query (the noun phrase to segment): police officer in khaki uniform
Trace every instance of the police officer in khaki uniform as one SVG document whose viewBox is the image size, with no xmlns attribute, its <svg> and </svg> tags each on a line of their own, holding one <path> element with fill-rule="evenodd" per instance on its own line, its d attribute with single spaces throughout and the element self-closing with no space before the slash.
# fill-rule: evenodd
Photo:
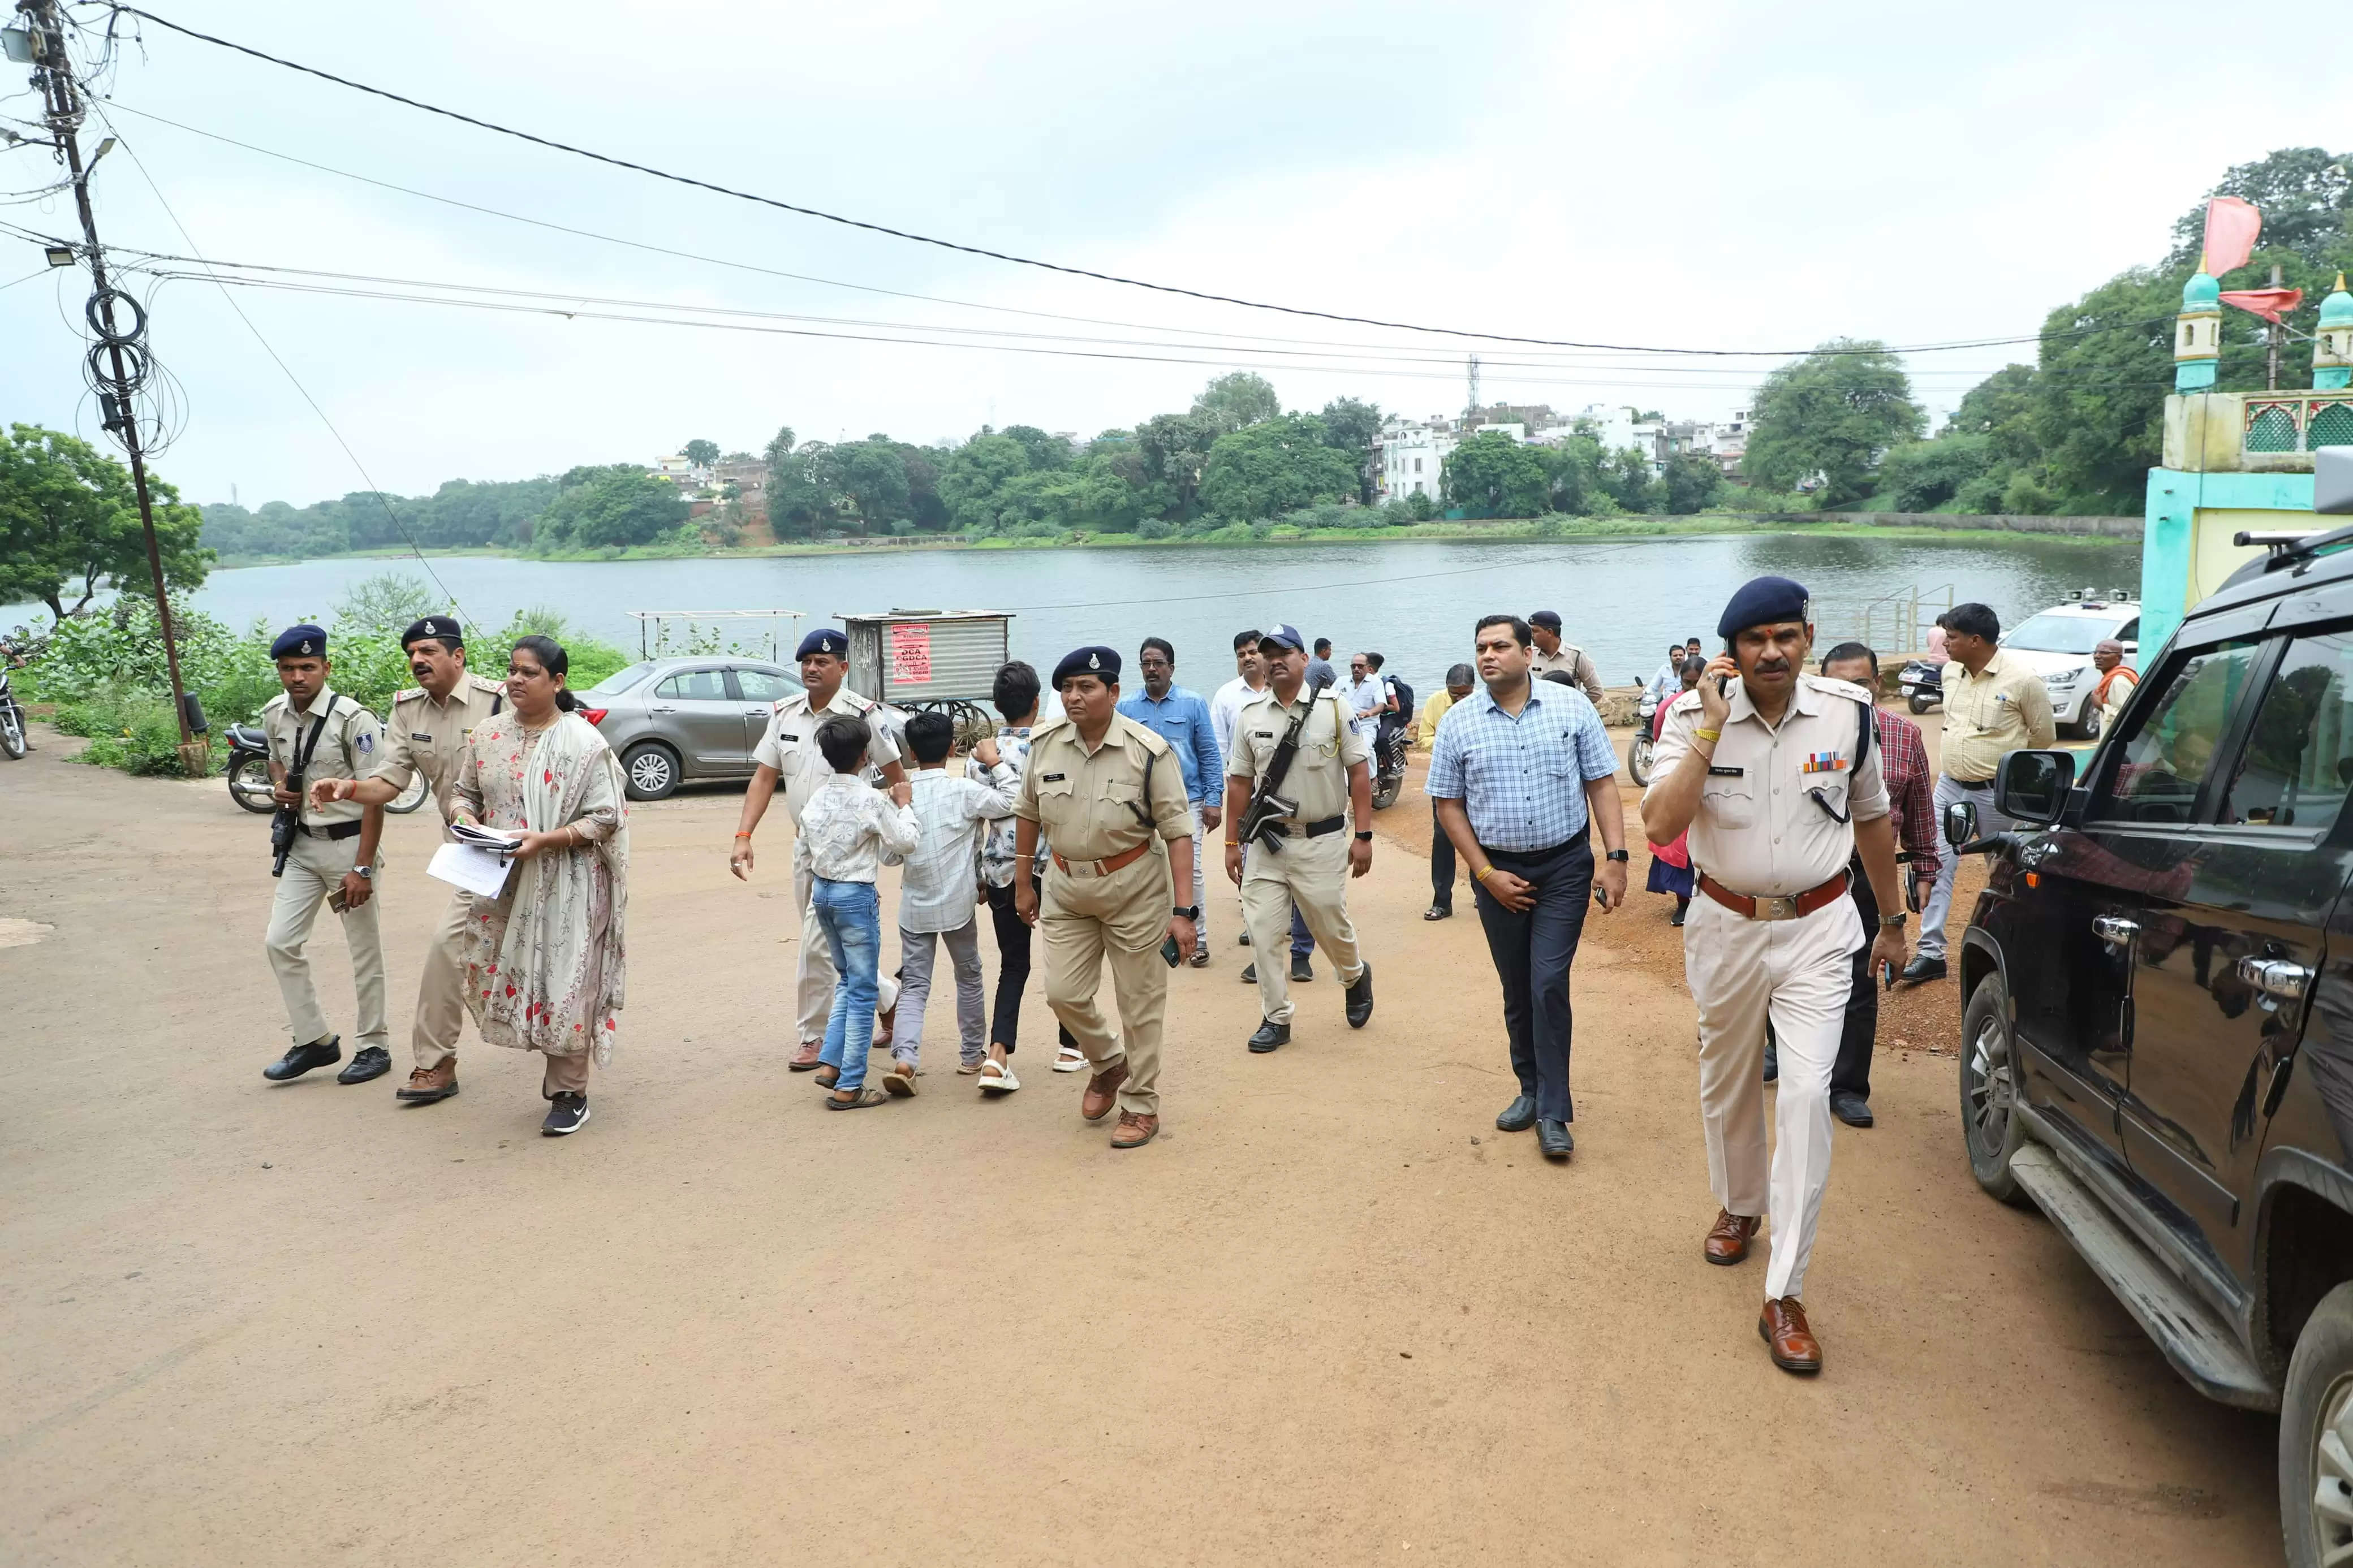
<svg viewBox="0 0 2353 1568">
<path fill-rule="evenodd" d="M 1539 610 L 1527 616 L 1535 646 L 1531 679 L 1540 679 L 1555 671 L 1567 673 L 1598 710 L 1603 698 L 1603 688 L 1592 658 L 1578 647 L 1566 643 L 1562 638 L 1563 620 L 1556 611 Z"/>
<path fill-rule="evenodd" d="M 1717 628 L 1731 647 L 1670 710 L 1641 811 L 1646 837 L 1656 846 L 1686 831 L 1699 888 L 1684 926 L 1687 980 L 1699 1013 L 1701 1104 L 1712 1184 L 1722 1208 L 1703 1246 L 1709 1263 L 1740 1263 L 1765 1214 L 1771 1216 L 1771 1251 L 1758 1329 L 1776 1364 L 1795 1373 L 1819 1372 L 1822 1356 L 1799 1300 L 1829 1169 L 1832 1121 L 1828 1096 L 1858 946 L 1871 943 L 1869 974 L 1902 969 L 1906 949 L 1894 826 L 1863 689 L 1802 673 L 1812 637 L 1807 590 L 1787 578 L 1764 576 L 1746 584 L 1729 602 Z M 1760 1063 L 1768 1019 L 1778 1044 L 1778 1137 L 1768 1172 Z M 1880 914 L 1877 932 L 1865 932 L 1848 889 L 1849 857 L 1859 850 Z"/>
<path fill-rule="evenodd" d="M 1260 646 L 1268 674 L 1268 689 L 1240 710 L 1228 762 L 1225 856 L 1228 876 L 1240 887 L 1243 911 L 1255 952 L 1280 954 L 1295 908 L 1344 982 L 1345 1016 L 1350 1027 L 1363 1027 L 1374 1007 L 1369 964 L 1361 958 L 1346 907 L 1346 882 L 1370 870 L 1371 837 L 1370 742 L 1345 711 L 1345 700 L 1328 691 L 1309 709 L 1304 687 L 1308 660 L 1296 627 L 1280 624 L 1263 634 Z M 1244 847 L 1239 836 L 1247 808 L 1297 714 L 1306 713 L 1298 747 L 1275 794 L 1297 809 L 1276 819 L 1281 843 L 1253 842 Z M 1251 1053 L 1268 1054 L 1289 1043 L 1293 1013 L 1287 971 L 1279 961 L 1255 966 L 1263 1021 L 1247 1043 Z"/>
<path fill-rule="evenodd" d="M 380 727 L 364 706 L 330 689 L 326 634 L 315 625 L 300 625 L 282 632 L 271 647 L 283 691 L 266 705 L 261 716 L 269 748 L 269 770 L 279 806 L 299 812 L 292 843 L 277 885 L 265 945 L 289 1014 L 290 1049 L 263 1071 L 270 1081 L 285 1081 L 343 1058 L 339 1037 L 328 1030 L 304 949 L 322 902 L 337 902 L 353 966 L 359 1047 L 338 1079 L 346 1085 L 367 1081 L 389 1070 L 385 973 L 373 880 L 384 817 L 383 809 L 350 802 L 322 805 L 288 787 L 290 777 L 352 779 L 375 765 L 380 746 Z"/>
<path fill-rule="evenodd" d="M 1064 719 L 1034 731 L 1018 802 L 1014 879 L 1016 910 L 1043 935 L 1048 1002 L 1094 1068 L 1080 1107 L 1086 1121 L 1098 1121 L 1116 1105 L 1121 1112 L 1111 1143 L 1115 1150 L 1140 1147 L 1156 1135 L 1160 1118 L 1156 1087 L 1170 970 L 1159 949 L 1172 940 L 1179 955 L 1194 950 L 1198 909 L 1174 904 L 1174 889 L 1191 886 L 1192 816 L 1178 760 L 1160 735 L 1117 711 L 1121 659 L 1115 649 L 1101 646 L 1079 648 L 1060 660 L 1051 679 L 1064 707 Z M 1096 997 L 1107 957 L 1118 1005 L 1121 1034 L 1115 1040 Z M 1051 845 L 1040 890 L 1030 879 L 1041 830 Z"/>
<path fill-rule="evenodd" d="M 804 809 L 831 770 L 816 745 L 816 724 L 827 713 L 843 713 L 867 721 L 872 738 L 864 757 L 867 767 L 892 786 L 906 778 L 885 709 L 845 688 L 849 639 L 841 630 L 822 627 L 806 636 L 796 651 L 805 691 L 775 703 L 765 732 L 754 750 L 755 768 L 733 838 L 729 868 L 741 880 L 754 868 L 752 837 L 782 780 L 788 817 L 797 833 Z M 813 905 L 814 878 L 797 843 L 793 864 L 795 906 L 801 919 L 797 973 L 797 1049 L 787 1065 L 795 1073 L 818 1068 L 838 975 Z M 897 997 L 897 983 L 886 973 L 879 982 L 875 1048 L 888 1047 Z"/>
<path fill-rule="evenodd" d="M 311 786 L 320 804 L 342 800 L 380 806 L 397 797 L 421 771 L 446 821 L 451 816 L 451 795 L 460 752 L 475 724 L 504 708 L 504 685 L 475 675 L 467 668 L 461 629 L 454 616 L 432 616 L 413 623 L 402 635 L 402 646 L 418 686 L 396 694 L 381 760 L 373 774 L 363 780 L 321 779 Z M 470 894 L 455 888 L 425 958 L 412 1028 L 413 1071 L 396 1099 L 407 1103 L 431 1103 L 459 1093 L 454 1054 L 465 1015 L 461 949 L 470 911 Z"/>
</svg>

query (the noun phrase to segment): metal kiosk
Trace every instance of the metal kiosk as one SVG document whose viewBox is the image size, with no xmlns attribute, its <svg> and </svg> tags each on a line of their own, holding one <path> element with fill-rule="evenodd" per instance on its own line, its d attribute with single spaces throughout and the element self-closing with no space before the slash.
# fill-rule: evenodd
<svg viewBox="0 0 2353 1568">
<path fill-rule="evenodd" d="M 947 611 L 896 608 L 885 614 L 841 615 L 849 640 L 848 688 L 858 694 L 902 711 L 934 710 L 948 713 L 961 735 L 989 732 L 995 723 L 987 710 L 997 671 L 1008 658 L 1010 614 L 987 611 Z"/>
</svg>

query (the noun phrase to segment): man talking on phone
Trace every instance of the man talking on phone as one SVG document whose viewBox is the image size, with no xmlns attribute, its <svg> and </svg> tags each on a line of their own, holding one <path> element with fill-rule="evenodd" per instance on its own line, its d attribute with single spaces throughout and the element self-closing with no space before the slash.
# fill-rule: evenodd
<svg viewBox="0 0 2353 1568">
<path fill-rule="evenodd" d="M 1904 902 L 1869 695 L 1857 686 L 1802 673 L 1813 637 L 1808 591 L 1788 578 L 1768 575 L 1746 584 L 1728 603 L 1716 629 L 1728 647 L 1670 710 L 1641 809 L 1646 837 L 1662 845 L 1686 831 L 1698 889 L 1684 928 L 1686 975 L 1699 1015 L 1702 1121 L 1719 1215 L 1703 1242 L 1708 1263 L 1739 1264 L 1768 1213 L 1772 1241 L 1758 1331 L 1777 1365 L 1796 1374 L 1820 1372 L 1822 1356 L 1799 1298 L 1829 1172 L 1832 1123 L 1829 1092 L 1851 988 L 1852 953 L 1866 937 L 1850 889 L 1850 862 L 1858 853 L 1880 911 L 1866 971 L 1874 977 L 1906 962 Z M 1779 1044 L 1777 1141 L 1768 1172 L 1761 1060 L 1768 1020 Z"/>
</svg>

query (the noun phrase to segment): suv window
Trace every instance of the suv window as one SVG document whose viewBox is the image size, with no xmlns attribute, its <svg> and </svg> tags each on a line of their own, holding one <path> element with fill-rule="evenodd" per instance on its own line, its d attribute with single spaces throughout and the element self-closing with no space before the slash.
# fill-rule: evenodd
<svg viewBox="0 0 2353 1568">
<path fill-rule="evenodd" d="M 2155 703 L 2143 706 L 2124 742 L 2110 784 L 2093 799 L 2086 817 L 2145 824 L 2187 824 L 2192 819 L 2200 784 L 2214 761 L 2237 700 L 2259 655 L 2258 644 L 2242 639 L 2189 652 L 2172 665 L 2164 691 Z"/>
<path fill-rule="evenodd" d="M 657 694 L 662 698 L 698 700 L 723 700 L 727 699 L 724 673 L 717 668 L 679 672 L 663 680 L 657 689 Z"/>
<path fill-rule="evenodd" d="M 2264 692 L 2224 805 L 2221 823 L 2260 826 L 2325 828 L 2333 823 L 2348 790 L 2348 774 L 2353 774 L 2353 689 L 2348 689 L 2348 670 L 2353 670 L 2353 633 L 2296 637 L 2289 646 Z"/>
<path fill-rule="evenodd" d="M 751 701 L 775 702 L 792 697 L 802 689 L 799 684 L 777 672 L 739 667 L 735 672 L 743 698 Z"/>
</svg>

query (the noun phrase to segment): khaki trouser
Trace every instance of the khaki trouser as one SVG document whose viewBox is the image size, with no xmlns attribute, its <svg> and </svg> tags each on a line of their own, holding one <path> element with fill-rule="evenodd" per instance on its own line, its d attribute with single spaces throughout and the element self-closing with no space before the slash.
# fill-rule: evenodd
<svg viewBox="0 0 2353 1568">
<path fill-rule="evenodd" d="M 417 1068 L 431 1070 L 454 1055 L 466 1014 L 464 998 L 463 944 L 471 913 L 470 893 L 455 889 L 426 953 L 412 1030 L 412 1048 Z"/>
<path fill-rule="evenodd" d="M 559 1092 L 584 1093 L 587 1091 L 592 1053 L 586 1049 L 566 1055 L 544 1055 L 543 1094 L 547 1099 Z"/>
<path fill-rule="evenodd" d="M 1074 877 L 1050 861 L 1044 880 L 1037 929 L 1043 941 L 1047 994 L 1050 1008 L 1081 1046 L 1096 1074 L 1124 1059 L 1129 1072 L 1116 1098 L 1120 1112 L 1157 1116 L 1159 1108 L 1156 1088 L 1170 971 L 1160 955 L 1172 908 L 1171 878 L 1166 853 L 1156 844 L 1151 852 L 1104 878 Z M 1120 1016 L 1120 1036 L 1116 1040 L 1097 1001 L 1103 962 L 1108 958 Z"/>
<path fill-rule="evenodd" d="M 1840 1046 L 1861 923 L 1852 899 L 1845 897 L 1795 921 L 1756 921 L 1733 913 L 1702 892 L 1691 904 L 1684 933 L 1687 980 L 1700 1016 L 1700 1103 L 1713 1187 L 1721 1206 L 1736 1215 L 1770 1215 L 1771 1249 L 1764 1292 L 1768 1299 L 1800 1295 L 1830 1169 L 1831 1137 L 1829 1083 Z M 1777 1138 L 1768 1170 L 1761 1061 L 1768 1017 L 1778 1044 Z"/>
<path fill-rule="evenodd" d="M 320 907 L 355 864 L 359 835 L 335 840 L 297 832 L 276 891 L 265 946 L 287 1009 L 289 1031 L 294 1044 L 309 1044 L 332 1033 L 319 1005 L 305 946 Z M 388 1041 L 385 967 L 379 936 L 377 900 L 374 897 L 341 917 L 353 963 L 357 1013 L 356 1048 L 386 1047 Z"/>
<path fill-rule="evenodd" d="M 795 856 L 794 895 L 801 923 L 797 966 L 797 1011 L 799 1044 L 806 1045 L 824 1040 L 839 976 L 827 939 L 816 913 L 813 901 L 815 877 L 798 855 Z M 899 1000 L 899 984 L 891 972 L 878 973 L 877 1015 L 892 1012 Z"/>
<path fill-rule="evenodd" d="M 1293 1017 L 1286 958 L 1292 909 L 1295 904 L 1312 936 L 1330 960 L 1343 986 L 1355 984 L 1364 969 L 1345 905 L 1350 836 L 1345 829 L 1313 838 L 1286 837 L 1279 853 L 1256 841 L 1247 847 L 1240 899 L 1254 953 L 1261 955 L 1255 965 L 1263 1016 L 1270 1022 L 1287 1025 Z"/>
</svg>

